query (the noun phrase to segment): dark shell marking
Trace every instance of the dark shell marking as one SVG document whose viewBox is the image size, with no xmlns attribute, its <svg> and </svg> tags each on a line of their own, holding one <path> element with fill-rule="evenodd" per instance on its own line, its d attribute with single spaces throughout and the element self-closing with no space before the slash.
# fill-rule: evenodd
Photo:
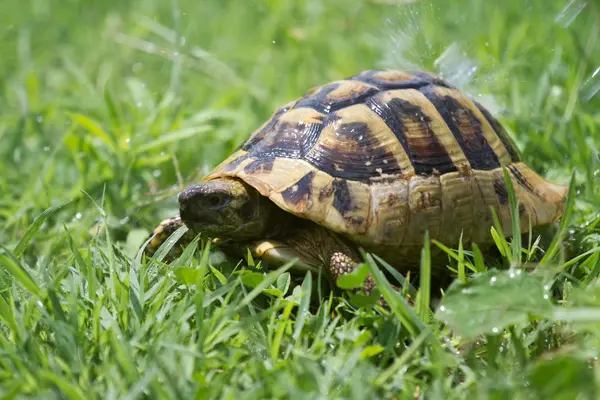
<svg viewBox="0 0 600 400">
<path fill-rule="evenodd" d="M 312 191 L 312 181 L 315 175 L 315 171 L 311 171 L 305 175 L 293 185 L 281 192 L 281 194 L 285 202 L 296 206 L 305 202 L 311 197 Z"/>
<path fill-rule="evenodd" d="M 521 173 L 518 168 L 513 165 L 509 165 L 507 168 L 513 175 L 517 181 L 520 186 L 521 186 L 531 193 L 537 196 L 537 194 L 534 189 L 532 185 L 530 183 Z"/>
<path fill-rule="evenodd" d="M 498 120 L 491 115 L 488 110 L 484 108 L 480 103 L 474 102 L 475 105 L 488 121 L 491 126 L 506 149 L 510 156 L 512 162 L 520 162 L 520 156 L 516 146 L 506 131 L 504 127 L 500 124 Z"/>
<path fill-rule="evenodd" d="M 402 99 L 394 98 L 387 102 L 382 101 L 378 95 L 367 100 L 367 106 L 382 118 L 399 140 L 408 155 L 417 174 L 432 174 L 434 169 L 441 173 L 453 172 L 458 170 L 452 162 L 444 147 L 440 144 L 430 126 L 431 119 L 422 112 L 421 108 Z M 414 139 L 405 134 L 407 129 L 421 129 L 427 137 L 422 139 Z"/>
<path fill-rule="evenodd" d="M 503 175 L 495 175 L 493 179 L 494 191 L 495 189 L 496 196 L 500 204 L 504 205 L 508 204 L 508 192 L 505 183 Z"/>
<path fill-rule="evenodd" d="M 488 143 L 482 131 L 481 123 L 471 110 L 465 107 L 453 97 L 449 96 L 441 96 L 435 92 L 434 87 L 427 87 L 421 91 L 434 105 L 452 132 L 464 153 L 472 168 L 480 170 L 492 170 L 501 166 L 500 161 Z"/>
<path fill-rule="evenodd" d="M 364 103 L 367 98 L 380 91 L 378 88 L 370 85 L 366 85 L 358 82 L 345 81 L 343 82 L 337 82 L 323 87 L 298 101 L 294 108 L 299 108 L 304 107 L 311 108 L 323 114 L 328 114 L 332 112 L 355 104 Z"/>
<path fill-rule="evenodd" d="M 370 178 L 384 174 L 401 174 L 401 170 L 395 159 L 393 154 L 380 144 L 378 140 L 371 132 L 367 123 L 359 122 L 344 123 L 337 115 L 333 114 L 326 121 L 324 129 L 331 129 L 335 135 L 335 141 L 319 141 L 306 156 L 306 160 L 319 169 L 334 177 L 367 182 Z"/>
<path fill-rule="evenodd" d="M 285 113 L 276 116 L 273 124 L 268 124 L 261 132 L 251 139 L 254 142 L 242 148 L 248 151 L 249 155 L 256 158 L 274 158 L 278 157 L 289 158 L 302 158 L 313 147 L 321 132 L 322 128 L 322 120 L 315 122 L 307 122 L 303 120 L 292 122 L 282 120 Z"/>
</svg>

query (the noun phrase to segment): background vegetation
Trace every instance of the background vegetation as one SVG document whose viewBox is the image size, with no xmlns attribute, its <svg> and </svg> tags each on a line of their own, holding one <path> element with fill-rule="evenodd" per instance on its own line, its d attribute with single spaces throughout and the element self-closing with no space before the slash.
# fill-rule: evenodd
<svg viewBox="0 0 600 400">
<path fill-rule="evenodd" d="M 4 0 L 0 17 L 0 346 L 0 394 L 6 398 L 391 398 L 466 398 L 597 398 L 600 379 L 596 361 L 600 350 L 599 224 L 600 142 L 600 14 L 594 2 L 556 0 L 428 1 L 270 0 L 130 0 Z M 484 258 L 459 248 L 447 262 L 456 280 L 439 305 L 440 291 L 429 292 L 429 267 L 425 257 L 415 308 L 382 287 L 391 309 L 352 306 L 345 295 L 323 289 L 314 275 L 293 279 L 283 270 L 267 273 L 246 260 L 236 268 L 216 252 L 187 253 L 172 265 L 136 259 L 136 250 L 159 220 L 176 212 L 176 190 L 202 175 L 229 153 L 279 105 L 293 99 L 312 86 L 375 67 L 424 68 L 440 73 L 488 106 L 512 132 L 527 163 L 552 180 L 566 184 L 575 176 L 570 215 L 552 241 L 535 247 L 536 235 L 521 241 L 498 242 L 503 258 Z M 379 271 L 371 258 L 367 268 Z"/>
</svg>

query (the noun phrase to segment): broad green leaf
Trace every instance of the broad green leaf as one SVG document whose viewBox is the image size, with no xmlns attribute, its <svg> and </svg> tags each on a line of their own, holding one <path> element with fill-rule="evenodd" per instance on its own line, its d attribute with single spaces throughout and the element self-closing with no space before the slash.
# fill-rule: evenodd
<svg viewBox="0 0 600 400">
<path fill-rule="evenodd" d="M 276 287 L 281 291 L 282 295 L 286 294 L 289 288 L 291 281 L 291 277 L 290 273 L 284 273 L 278 277 L 276 283 Z"/>
<path fill-rule="evenodd" d="M 343 275 L 338 278 L 336 282 L 337 286 L 342 289 L 352 289 L 361 287 L 365 281 L 368 275 L 368 267 L 364 264 L 360 264 L 351 272 Z"/>
<path fill-rule="evenodd" d="M 181 266 L 174 269 L 173 271 L 175 280 L 179 283 L 189 286 L 195 285 L 199 276 L 205 272 L 198 268 L 189 267 L 185 266 Z"/>
<path fill-rule="evenodd" d="M 240 278 L 243 284 L 249 287 L 255 288 L 256 287 L 264 280 L 265 276 L 263 273 L 254 272 L 248 271 L 242 271 L 245 272 L 241 274 Z"/>
<path fill-rule="evenodd" d="M 381 297 L 381 293 L 376 289 L 371 294 L 367 295 L 361 292 L 349 295 L 349 300 L 351 304 L 357 307 L 369 307 L 374 305 L 378 303 L 378 302 Z"/>
<path fill-rule="evenodd" d="M 435 315 L 437 319 L 445 322 L 460 335 L 466 338 L 472 338 L 478 335 L 487 333 L 491 334 L 500 332 L 509 325 L 527 322 L 530 315 L 546 315 L 553 309 L 542 280 L 519 269 L 507 271 L 500 271 L 492 270 L 476 276 L 468 282 L 455 281 L 447 291 Z"/>
</svg>

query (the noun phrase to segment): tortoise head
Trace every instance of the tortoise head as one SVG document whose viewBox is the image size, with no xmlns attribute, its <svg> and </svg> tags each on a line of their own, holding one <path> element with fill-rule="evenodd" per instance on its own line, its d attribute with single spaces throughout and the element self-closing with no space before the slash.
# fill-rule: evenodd
<svg viewBox="0 0 600 400">
<path fill-rule="evenodd" d="M 264 234 L 272 208 L 277 207 L 256 190 L 240 180 L 236 179 L 221 178 L 189 186 L 179 194 L 180 217 L 188 227 L 195 232 L 204 234 L 210 237 L 229 238 L 234 240 L 257 239 Z"/>
</svg>

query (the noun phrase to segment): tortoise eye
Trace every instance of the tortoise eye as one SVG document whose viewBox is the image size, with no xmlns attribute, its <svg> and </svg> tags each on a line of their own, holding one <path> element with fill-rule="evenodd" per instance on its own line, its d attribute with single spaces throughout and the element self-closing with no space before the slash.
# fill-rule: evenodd
<svg viewBox="0 0 600 400">
<path fill-rule="evenodd" d="M 212 195 L 208 197 L 208 202 L 210 206 L 217 206 L 221 203 L 222 199 L 220 196 L 216 195 Z"/>
</svg>

